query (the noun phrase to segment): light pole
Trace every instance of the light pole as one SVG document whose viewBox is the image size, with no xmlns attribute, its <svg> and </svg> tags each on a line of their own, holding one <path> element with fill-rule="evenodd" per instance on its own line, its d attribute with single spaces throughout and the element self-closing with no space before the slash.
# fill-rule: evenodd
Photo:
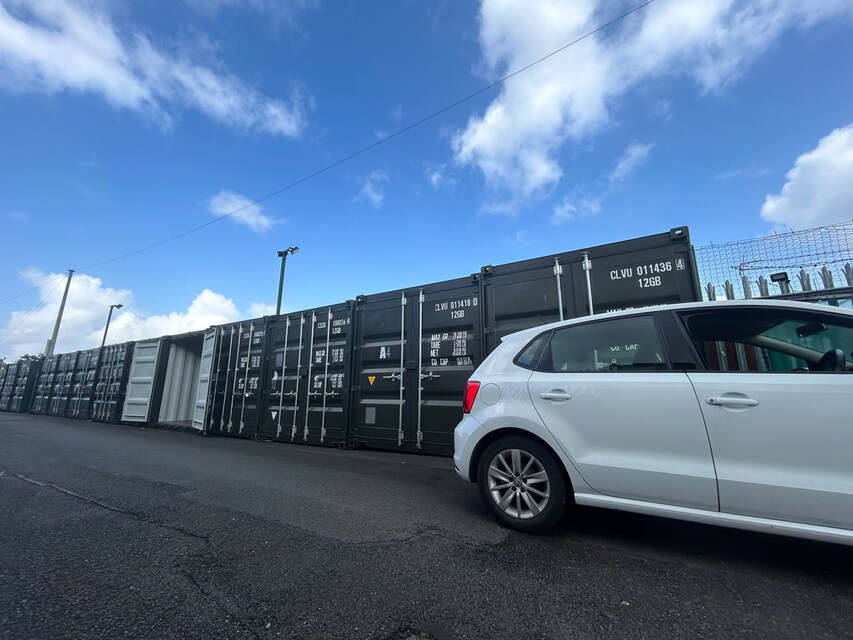
<svg viewBox="0 0 853 640">
<path fill-rule="evenodd" d="M 72 278 L 75 271 L 72 269 L 68 269 L 67 278 L 65 288 L 58 312 L 52 335 L 52 336 L 48 341 L 45 348 L 44 355 L 49 356 L 53 355 L 60 326 Z"/>
<path fill-rule="evenodd" d="M 280 315 L 281 311 L 281 306 L 285 273 L 286 265 L 286 259 L 289 254 L 294 254 L 299 250 L 299 246 L 291 246 L 284 250 L 276 252 L 281 259 L 281 265 L 277 300 L 276 311 L 276 315 Z"/>
<path fill-rule="evenodd" d="M 108 318 L 107 321 L 102 341 L 101 348 L 105 347 L 105 344 L 113 310 L 122 308 L 124 304 L 112 304 L 109 308 Z"/>
</svg>

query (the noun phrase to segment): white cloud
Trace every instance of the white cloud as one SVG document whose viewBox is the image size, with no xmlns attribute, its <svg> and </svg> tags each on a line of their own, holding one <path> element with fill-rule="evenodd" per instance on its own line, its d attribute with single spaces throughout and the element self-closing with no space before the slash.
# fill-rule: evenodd
<svg viewBox="0 0 853 640">
<path fill-rule="evenodd" d="M 73 276 L 55 352 L 59 353 L 100 346 L 109 304 L 124 304 L 123 308 L 114 312 L 109 331 L 108 343 L 113 343 L 150 338 L 205 329 L 210 326 L 232 322 L 245 317 L 257 317 L 260 307 L 255 304 L 251 305 L 247 313 L 240 313 L 234 301 L 209 289 L 204 289 L 193 298 L 186 309 L 165 314 L 148 315 L 134 306 L 132 290 L 106 287 L 101 279 L 82 273 Z M 55 273 L 46 274 L 35 270 L 27 270 L 21 274 L 24 280 L 39 287 L 39 304 L 29 311 L 13 311 L 5 327 L 0 328 L 0 355 L 10 361 L 26 353 L 35 354 L 41 353 L 52 330 L 65 282 L 65 274 Z"/>
<path fill-rule="evenodd" d="M 246 226 L 256 233 L 262 233 L 267 231 L 280 221 L 265 214 L 260 204 L 253 204 L 252 200 L 242 195 L 227 190 L 223 190 L 211 198 L 209 205 L 211 213 L 218 216 L 229 216 L 234 223 Z"/>
<path fill-rule="evenodd" d="M 612 123 L 612 111 L 620 99 L 639 83 L 663 76 L 687 76 L 704 92 L 720 90 L 735 79 L 788 28 L 808 28 L 828 18 L 853 16 L 853 4 L 846 0 L 803 2 L 799 0 L 758 0 L 746 3 L 729 0 L 661 0 L 612 28 L 590 37 L 508 81 L 483 114 L 474 115 L 451 141 L 456 162 L 480 169 L 490 189 L 509 203 L 507 209 L 549 191 L 564 175 L 557 156 L 564 144 L 591 136 Z M 520 3 L 509 0 L 482 0 L 479 39 L 485 67 L 492 78 L 513 71 L 606 22 L 616 11 L 613 3 L 600 0 L 543 0 L 533 3 Z"/>
<path fill-rule="evenodd" d="M 390 113 L 390 118 L 395 122 L 399 123 L 402 119 L 403 113 L 402 105 L 398 105 L 392 109 Z"/>
<path fill-rule="evenodd" d="M 161 49 L 142 33 L 117 27 L 99 4 L 53 0 L 8 0 L 0 9 L 0 84 L 13 91 L 40 91 L 52 94 L 66 91 L 99 94 L 113 106 L 142 113 L 165 126 L 171 126 L 175 107 L 199 110 L 213 120 L 234 128 L 290 137 L 298 135 L 305 126 L 305 100 L 301 91 L 295 88 L 287 99 L 268 98 L 223 69 L 217 59 L 204 64 L 182 54 Z"/>
<path fill-rule="evenodd" d="M 21 210 L 10 211 L 6 216 L 10 219 L 19 222 L 29 222 L 30 216 L 28 212 Z"/>
<path fill-rule="evenodd" d="M 650 143 L 632 143 L 626 148 L 609 177 L 609 181 L 614 184 L 622 182 L 634 172 L 639 167 L 645 163 L 654 145 Z"/>
<path fill-rule="evenodd" d="M 248 315 L 251 319 L 274 314 L 276 309 L 275 305 L 261 302 L 252 302 L 248 308 Z"/>
<path fill-rule="evenodd" d="M 566 196 L 554 209 L 551 220 L 553 225 L 559 225 L 564 223 L 581 219 L 600 213 L 602 209 L 602 200 L 605 194 L 597 196 L 586 195 Z"/>
<path fill-rule="evenodd" d="M 390 176 L 385 171 L 379 170 L 375 170 L 366 178 L 358 194 L 355 199 L 357 201 L 368 201 L 373 207 L 378 209 L 384 201 L 384 192 L 381 186 L 390 180 Z"/>
<path fill-rule="evenodd" d="M 455 185 L 457 181 L 455 178 L 448 174 L 447 165 L 443 163 L 438 164 L 428 163 L 424 163 L 424 175 L 430 185 L 434 189 L 438 189 L 442 187 Z"/>
<path fill-rule="evenodd" d="M 623 184 L 640 166 L 646 162 L 655 144 L 634 142 L 627 146 L 615 164 L 613 170 L 599 183 L 603 183 L 592 194 L 588 188 L 583 186 L 576 188 L 572 194 L 564 198 L 554 209 L 551 220 L 552 224 L 558 225 L 601 213 L 603 201 L 610 195 L 621 188 Z"/>
<path fill-rule="evenodd" d="M 853 219 L 853 122 L 845 127 L 833 131 L 820 140 L 816 148 L 799 156 L 786 176 L 786 182 L 779 194 L 767 196 L 761 211 L 762 218 L 769 222 L 797 228 L 805 228 Z"/>
</svg>

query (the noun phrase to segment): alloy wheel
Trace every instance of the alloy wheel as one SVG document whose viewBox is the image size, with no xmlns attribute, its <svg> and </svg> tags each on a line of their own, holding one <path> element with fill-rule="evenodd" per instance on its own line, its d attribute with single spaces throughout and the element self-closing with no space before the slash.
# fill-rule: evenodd
<svg viewBox="0 0 853 640">
<path fill-rule="evenodd" d="M 550 495 L 550 482 L 544 466 L 536 457 L 521 449 L 506 449 L 496 454 L 490 463 L 487 474 L 489 493 L 499 508 L 508 515 L 520 519 L 528 519 L 536 517 L 546 508 Z"/>
</svg>

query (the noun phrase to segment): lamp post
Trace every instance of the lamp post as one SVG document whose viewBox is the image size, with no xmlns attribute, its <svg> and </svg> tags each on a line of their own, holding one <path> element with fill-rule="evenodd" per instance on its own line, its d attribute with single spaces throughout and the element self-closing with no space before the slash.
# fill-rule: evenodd
<svg viewBox="0 0 853 640">
<path fill-rule="evenodd" d="M 299 250 L 299 246 L 291 246 L 284 250 L 276 252 L 281 259 L 281 265 L 277 300 L 276 311 L 276 315 L 280 315 L 281 311 L 281 306 L 286 265 L 286 259 L 289 254 L 294 254 Z"/>
<path fill-rule="evenodd" d="M 114 309 L 119 309 L 123 307 L 123 304 L 112 304 L 109 308 L 108 318 L 103 336 L 101 347 L 102 349 L 105 345 L 112 314 Z"/>
</svg>

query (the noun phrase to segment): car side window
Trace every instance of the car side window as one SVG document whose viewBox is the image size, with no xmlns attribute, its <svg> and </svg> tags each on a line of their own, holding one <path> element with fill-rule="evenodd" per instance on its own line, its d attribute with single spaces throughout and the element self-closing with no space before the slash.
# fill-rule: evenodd
<svg viewBox="0 0 853 640">
<path fill-rule="evenodd" d="M 665 352 L 654 319 L 650 316 L 635 317 L 614 319 L 566 327 L 555 331 L 538 367 L 539 371 L 562 372 L 634 372 L 664 370 L 669 368 Z"/>
<path fill-rule="evenodd" d="M 543 345 L 548 339 L 549 331 L 538 336 L 527 345 L 518 355 L 515 360 L 515 364 L 523 368 L 531 370 L 535 368 Z"/>
<path fill-rule="evenodd" d="M 724 309 L 705 312 L 683 314 L 688 331 L 706 368 L 711 371 L 788 373 L 793 372 L 853 372 L 853 319 L 836 318 L 825 314 L 773 308 L 755 308 L 751 309 Z"/>
</svg>

